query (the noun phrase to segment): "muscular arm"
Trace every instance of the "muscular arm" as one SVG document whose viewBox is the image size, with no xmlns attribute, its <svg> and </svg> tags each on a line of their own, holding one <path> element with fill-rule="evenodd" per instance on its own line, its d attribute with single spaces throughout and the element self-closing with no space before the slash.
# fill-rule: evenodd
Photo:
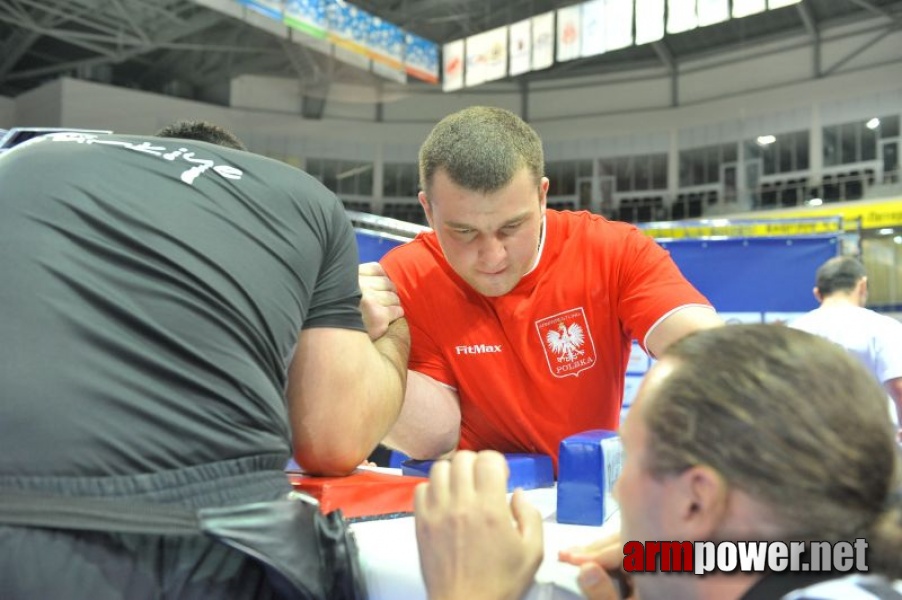
<svg viewBox="0 0 902 600">
<path fill-rule="evenodd" d="M 386 445 L 400 451 L 415 459 L 435 459 L 456 449 L 460 438 L 461 415 L 458 395 L 454 390 L 430 377 L 415 371 L 408 371 L 407 388 L 405 400 L 400 416 L 389 434 L 382 442 Z"/>
<path fill-rule="evenodd" d="M 295 460 L 310 474 L 340 475 L 349 473 L 365 459 L 390 429 L 399 415 L 403 403 L 409 348 L 409 335 L 404 318 L 392 322 L 385 334 L 373 342 L 365 332 L 328 327 L 315 327 L 303 330 L 289 372 L 288 398 Z"/>
<path fill-rule="evenodd" d="M 382 440 L 385 445 L 400 451 L 415 459 L 430 459 L 437 458 L 454 450 L 459 442 L 461 418 L 458 395 L 454 390 L 427 375 L 410 370 L 407 376 L 407 386 L 405 400 L 399 419 L 386 438 Z M 358 268 L 359 284 L 362 294 L 360 307 L 370 337 L 380 335 L 388 325 L 403 314 L 396 288 L 379 263 L 364 263 Z"/>
<path fill-rule="evenodd" d="M 676 310 L 654 326 L 648 333 L 645 341 L 647 350 L 654 356 L 660 356 L 668 346 L 680 338 L 694 331 L 723 325 L 723 321 L 712 308 L 700 306 L 689 306 Z"/>
</svg>

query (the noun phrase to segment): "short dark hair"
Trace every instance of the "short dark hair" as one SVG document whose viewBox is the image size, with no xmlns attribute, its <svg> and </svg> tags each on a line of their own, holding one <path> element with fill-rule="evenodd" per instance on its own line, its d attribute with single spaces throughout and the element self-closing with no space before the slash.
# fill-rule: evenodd
<svg viewBox="0 0 902 600">
<path fill-rule="evenodd" d="M 155 137 L 172 138 L 194 140 L 206 142 L 238 150 L 247 150 L 239 138 L 221 126 L 203 121 L 180 120 L 167 126 L 156 132 Z"/>
<path fill-rule="evenodd" d="M 866 276 L 866 272 L 862 264 L 855 258 L 847 256 L 840 256 L 829 260 L 819 267 L 816 273 L 816 286 L 822 298 L 837 292 L 848 292 L 853 290 L 860 280 Z"/>
<path fill-rule="evenodd" d="M 419 154 L 420 187 L 427 195 L 436 171 L 443 170 L 454 183 L 468 190 L 484 193 L 491 193 L 505 187 L 522 168 L 527 168 L 538 185 L 544 174 L 544 157 L 541 139 L 535 130 L 518 116 L 505 109 L 483 106 L 473 106 L 445 117 L 433 129 L 421 147 Z"/>
</svg>

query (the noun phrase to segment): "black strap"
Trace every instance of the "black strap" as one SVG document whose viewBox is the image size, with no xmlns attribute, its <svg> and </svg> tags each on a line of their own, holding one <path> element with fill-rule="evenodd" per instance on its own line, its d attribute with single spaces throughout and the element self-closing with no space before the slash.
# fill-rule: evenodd
<svg viewBox="0 0 902 600">
<path fill-rule="evenodd" d="M 197 535 L 202 532 L 195 511 L 177 506 L 134 502 L 124 499 L 55 496 L 20 492 L 2 491 L 0 495 L 0 524 L 7 525 L 73 530 L 158 535 Z"/>
<path fill-rule="evenodd" d="M 64 497 L 14 491 L 0 491 L 0 526 L 8 525 L 71 530 L 152 535 L 206 535 L 260 562 L 268 571 L 272 585 L 282 597 L 295 599 L 366 600 L 365 580 L 359 570 L 356 542 L 339 510 L 323 515 L 316 504 L 290 497 L 280 501 L 260 502 L 230 507 L 201 509 L 196 511 L 173 505 L 159 505 L 135 502 L 122 498 Z"/>
<path fill-rule="evenodd" d="M 780 598 L 793 591 L 801 589 L 832 579 L 843 576 L 845 573 L 831 572 L 810 573 L 778 572 L 776 573 L 767 573 L 750 588 L 740 600 L 772 600 Z"/>
</svg>

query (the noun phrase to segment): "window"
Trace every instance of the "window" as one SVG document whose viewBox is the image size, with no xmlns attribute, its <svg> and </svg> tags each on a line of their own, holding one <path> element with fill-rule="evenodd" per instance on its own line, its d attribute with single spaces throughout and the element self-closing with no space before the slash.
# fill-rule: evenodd
<svg viewBox="0 0 902 600">
<path fill-rule="evenodd" d="M 776 160 L 776 165 L 781 173 L 793 171 L 794 155 L 794 140 L 791 136 L 787 136 L 787 139 L 783 140 L 775 149 L 778 156 Z"/>
<path fill-rule="evenodd" d="M 617 160 L 616 165 L 616 189 L 619 191 L 629 191 L 633 190 L 633 162 L 632 157 L 624 157 Z"/>
<path fill-rule="evenodd" d="M 898 135 L 899 125 L 899 116 L 879 117 L 879 123 L 873 130 L 867 126 L 868 121 L 861 120 L 823 128 L 823 140 L 824 166 L 831 166 L 877 160 L 877 146 L 881 138 L 893 137 Z"/>
<path fill-rule="evenodd" d="M 834 166 L 840 164 L 839 151 L 839 126 L 832 126 L 823 128 L 823 158 L 824 166 Z"/>
<path fill-rule="evenodd" d="M 752 160 L 760 157 L 762 162 L 763 175 L 771 175 L 805 170 L 809 168 L 809 154 L 808 131 L 798 131 L 774 135 L 774 140 L 771 144 L 761 145 L 755 140 L 746 140 L 746 158 Z"/>
<path fill-rule="evenodd" d="M 704 153 L 705 171 L 705 181 L 710 183 L 719 181 L 722 150 L 720 146 L 713 146 L 706 149 Z"/>
<path fill-rule="evenodd" d="M 416 163 L 385 163 L 383 171 L 383 195 L 386 197 L 416 197 L 419 191 L 418 174 L 418 168 Z"/>
<path fill-rule="evenodd" d="M 599 173 L 603 176 L 614 176 L 616 181 L 616 191 L 621 192 L 667 189 L 667 156 L 664 152 L 660 154 L 640 155 L 603 159 L 599 161 Z"/>
<path fill-rule="evenodd" d="M 774 144 L 770 144 L 770 145 L 762 147 L 761 152 L 761 156 L 763 160 L 763 170 L 764 174 L 772 174 L 777 172 L 776 166 L 777 166 L 775 155 L 775 149 Z"/>
<path fill-rule="evenodd" d="M 592 176 L 592 162 L 587 160 L 583 161 L 559 161 L 546 163 L 545 170 L 550 183 L 548 195 L 552 196 L 569 196 L 577 194 L 577 179 Z"/>
<path fill-rule="evenodd" d="M 651 186 L 650 161 L 648 157 L 643 156 L 641 157 L 635 157 L 634 164 L 634 190 L 649 190 Z"/>
<path fill-rule="evenodd" d="M 844 164 L 856 162 L 858 157 L 856 136 L 857 130 L 855 123 L 848 123 L 840 126 L 840 162 Z"/>
<path fill-rule="evenodd" d="M 880 117 L 880 124 L 878 128 L 881 138 L 890 138 L 899 137 L 900 133 L 900 119 L 898 115 L 892 115 L 894 116 Z"/>
<path fill-rule="evenodd" d="M 861 155 L 860 160 L 867 161 L 876 159 L 877 138 L 878 133 L 876 129 L 870 129 L 866 127 L 860 131 L 861 135 L 860 141 Z"/>
<path fill-rule="evenodd" d="M 679 157 L 680 181 L 680 187 L 686 187 L 717 183 L 720 179 L 720 170 L 723 163 L 735 162 L 737 151 L 736 144 L 723 144 L 681 151 Z"/>
<path fill-rule="evenodd" d="M 804 171 L 810 169 L 809 146 L 809 131 L 796 132 L 796 170 Z"/>
<path fill-rule="evenodd" d="M 364 162 L 342 160 L 309 158 L 307 162 L 307 172 L 323 183 L 323 185 L 337 194 L 343 194 L 367 196 L 373 196 L 373 183 L 372 179 L 373 164 Z"/>
<path fill-rule="evenodd" d="M 650 157 L 651 178 L 652 182 L 651 188 L 659 190 L 667 188 L 667 154 L 657 154 Z"/>
</svg>

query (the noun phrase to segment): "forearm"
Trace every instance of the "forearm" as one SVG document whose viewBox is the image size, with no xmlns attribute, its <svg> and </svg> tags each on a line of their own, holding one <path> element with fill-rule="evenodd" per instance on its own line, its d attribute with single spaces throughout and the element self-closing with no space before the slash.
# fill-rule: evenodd
<svg viewBox="0 0 902 600">
<path fill-rule="evenodd" d="M 418 372 L 412 371 L 408 374 L 406 398 L 397 421 L 383 441 L 385 445 L 400 451 L 415 459 L 432 459 L 440 457 L 456 449 L 459 442 L 461 417 L 459 402 L 456 392 L 436 381 Z"/>
<path fill-rule="evenodd" d="M 407 367 L 410 345 L 409 331 L 406 320 L 402 318 L 392 322 L 385 334 L 373 342 L 377 355 L 376 375 L 372 381 L 373 387 L 367 386 L 369 416 L 360 424 L 372 432 L 371 440 L 373 448 L 386 436 L 399 417 L 403 409 L 408 371 Z"/>
<path fill-rule="evenodd" d="M 296 365 L 290 376 L 289 398 L 293 399 L 292 421 L 295 458 L 304 469 L 312 474 L 337 475 L 349 473 L 366 458 L 387 433 L 399 415 L 404 398 L 409 341 L 406 322 L 402 319 L 392 324 L 386 334 L 372 343 L 364 333 L 318 330 L 302 336 Z"/>
</svg>

